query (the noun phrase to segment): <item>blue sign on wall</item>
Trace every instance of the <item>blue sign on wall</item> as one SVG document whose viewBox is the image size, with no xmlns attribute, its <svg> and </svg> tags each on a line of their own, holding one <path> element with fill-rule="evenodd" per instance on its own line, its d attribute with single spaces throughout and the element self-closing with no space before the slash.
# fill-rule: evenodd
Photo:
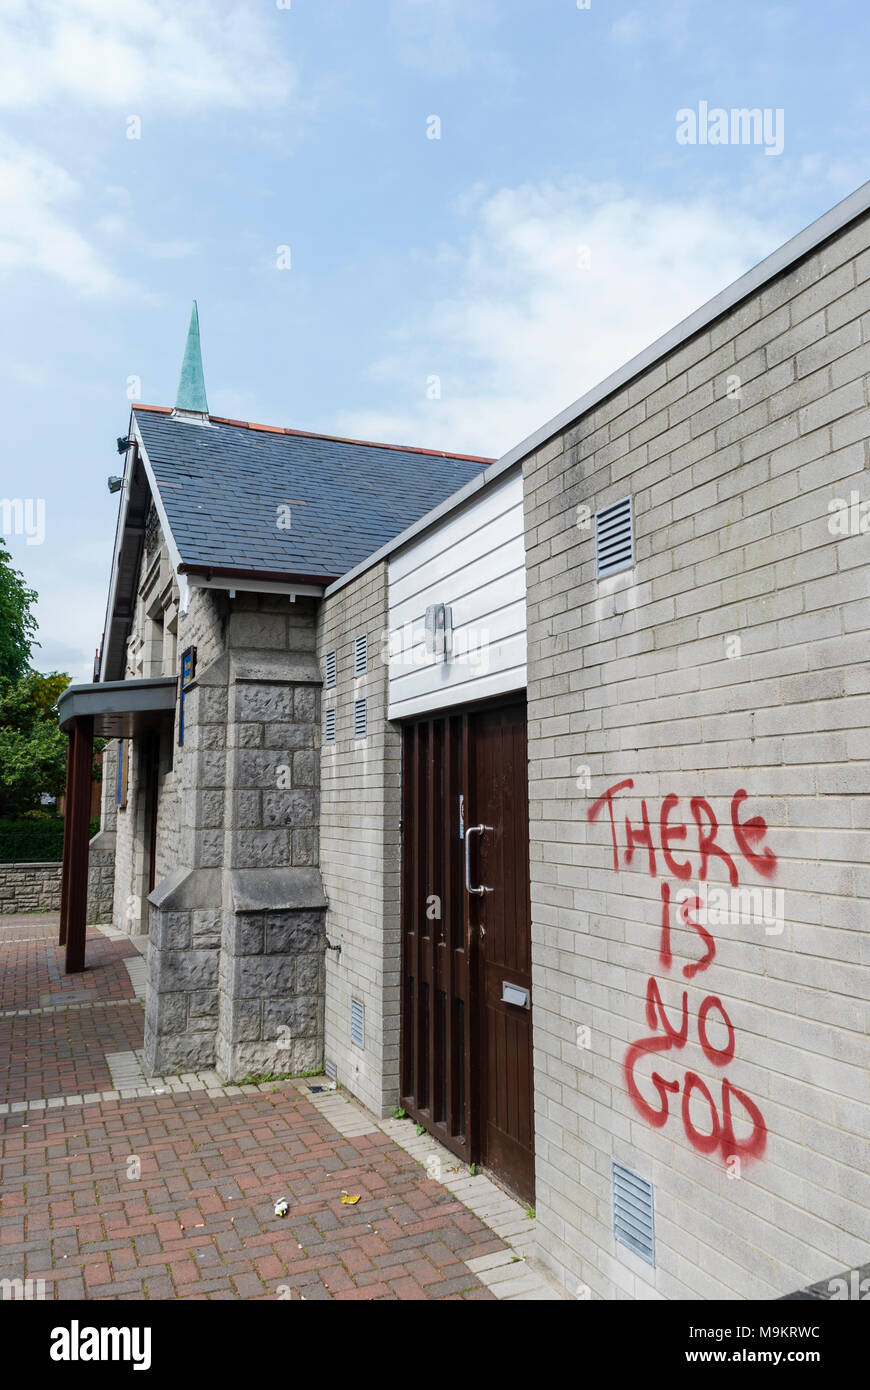
<svg viewBox="0 0 870 1390">
<path fill-rule="evenodd" d="M 196 650 L 193 646 L 184 651 L 181 660 L 180 685 L 180 703 L 178 741 L 179 745 L 183 745 L 185 733 L 185 701 L 186 691 L 194 676 L 196 663 Z"/>
</svg>

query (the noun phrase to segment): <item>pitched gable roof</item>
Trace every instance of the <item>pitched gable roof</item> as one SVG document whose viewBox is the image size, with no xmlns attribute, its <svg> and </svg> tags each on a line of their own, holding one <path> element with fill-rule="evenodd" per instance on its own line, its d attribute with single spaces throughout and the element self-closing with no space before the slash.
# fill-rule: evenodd
<svg viewBox="0 0 870 1390">
<path fill-rule="evenodd" d="M 328 582 L 346 572 L 483 471 L 492 459 L 337 438 L 213 417 L 205 425 L 176 417 L 165 408 L 134 406 L 133 415 L 183 567 L 192 571 L 251 572 Z"/>
</svg>

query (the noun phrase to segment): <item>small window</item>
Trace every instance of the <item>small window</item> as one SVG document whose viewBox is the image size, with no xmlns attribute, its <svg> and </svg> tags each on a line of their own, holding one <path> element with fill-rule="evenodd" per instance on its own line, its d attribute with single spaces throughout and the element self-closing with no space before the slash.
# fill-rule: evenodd
<svg viewBox="0 0 870 1390">
<path fill-rule="evenodd" d="M 628 497 L 598 512 L 595 517 L 595 549 L 596 577 L 604 577 L 634 565 L 632 499 Z"/>
<path fill-rule="evenodd" d="M 324 716 L 324 741 L 328 743 L 335 743 L 335 729 L 336 711 L 334 706 L 326 709 Z"/>
<path fill-rule="evenodd" d="M 354 645 L 354 676 L 358 676 L 366 672 L 367 668 L 367 636 L 364 634 L 355 638 Z"/>
<path fill-rule="evenodd" d="M 366 702 L 365 698 L 354 702 L 354 738 L 366 738 L 367 721 Z"/>
<path fill-rule="evenodd" d="M 324 684 L 327 689 L 336 685 L 336 653 L 334 650 L 327 653 L 325 657 L 325 677 Z"/>
</svg>

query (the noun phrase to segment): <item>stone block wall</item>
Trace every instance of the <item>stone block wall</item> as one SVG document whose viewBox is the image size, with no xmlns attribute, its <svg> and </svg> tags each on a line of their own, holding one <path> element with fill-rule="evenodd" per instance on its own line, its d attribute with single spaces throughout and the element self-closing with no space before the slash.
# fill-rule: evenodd
<svg viewBox="0 0 870 1390">
<path fill-rule="evenodd" d="M 597 406 L 524 461 L 528 603 L 528 672 L 538 1235 L 541 1255 L 572 1292 L 595 1298 L 775 1298 L 865 1262 L 870 1225 L 867 949 L 870 804 L 870 637 L 868 536 L 845 504 L 870 498 L 870 223 L 865 219 L 832 239 Z M 614 1239 L 611 1164 L 614 1159 L 654 1186 L 655 1264 Z M 596 580 L 591 515 L 631 495 L 637 562 L 622 573 Z"/>
<path fill-rule="evenodd" d="M 175 793 L 174 868 L 150 896 L 149 986 L 146 1009 L 146 1061 L 155 1074 L 213 1064 L 226 1079 L 238 1080 L 253 1071 L 313 1070 L 322 1063 L 324 907 L 318 867 L 319 765 L 319 675 L 314 657 L 315 605 L 309 600 L 240 593 L 226 603 L 222 632 L 225 644 L 207 665 L 199 658 L 195 681 L 187 696 L 184 748 L 177 751 L 173 773 Z"/>
<path fill-rule="evenodd" d="M 111 924 L 113 920 L 117 810 L 117 780 L 119 744 L 116 739 L 107 743 L 102 755 L 102 771 L 100 829 L 89 843 L 87 913 L 87 924 Z"/>
<path fill-rule="evenodd" d="M 0 914 L 11 914 L 59 911 L 60 905 L 62 864 L 53 862 L 0 864 Z"/>
<path fill-rule="evenodd" d="M 149 1074 L 163 1075 L 214 1066 L 218 1007 L 218 981 L 221 935 L 221 908 L 202 905 L 220 901 L 220 876 L 218 871 L 188 871 L 181 868 L 162 882 L 150 898 L 150 923 L 148 949 L 148 986 L 146 991 L 145 1058 Z"/>
<path fill-rule="evenodd" d="M 231 618 L 224 830 L 223 842 L 224 910 L 217 1059 L 219 1073 L 234 1080 L 253 1072 L 313 1070 L 323 1063 L 323 957 L 325 949 L 325 901 L 319 869 L 320 776 L 317 754 L 320 724 L 320 676 L 314 656 L 316 605 L 313 600 L 258 597 L 239 605 Z"/>
<path fill-rule="evenodd" d="M 338 1080 L 378 1115 L 387 1114 L 397 1103 L 399 1091 L 400 967 L 400 817 L 401 745 L 398 727 L 387 723 L 387 565 L 383 561 L 325 599 L 318 634 L 318 654 L 322 671 L 327 651 L 336 652 L 336 685 L 323 691 L 324 708 L 335 708 L 335 742 L 321 744 L 321 861 L 324 886 L 329 902 L 327 928 L 330 944 L 341 945 L 341 953 L 327 951 L 325 1057 L 336 1064 Z M 367 701 L 367 733 L 364 739 L 354 738 L 353 701 L 363 698 Z M 351 1041 L 351 1000 L 363 1003 L 363 1046 Z M 367 638 L 367 671 L 354 677 L 354 639 L 363 633 Z"/>
<path fill-rule="evenodd" d="M 112 919 L 116 926 L 135 935 L 148 930 L 149 909 L 147 898 L 147 830 L 141 769 L 141 741 L 132 739 L 128 744 L 127 806 L 117 811 L 115 827 L 115 871 Z M 197 752 L 187 734 L 183 747 L 178 744 L 178 708 L 173 721 L 164 731 L 160 747 L 155 883 L 160 883 L 181 865 L 192 869 L 194 862 L 193 848 L 185 833 L 193 813 L 184 801 L 184 788 L 193 784 L 190 760 Z M 187 647 L 196 647 L 198 671 L 206 671 L 224 650 L 229 614 L 229 600 L 224 593 L 194 588 L 190 591 L 187 612 L 177 614 L 177 633 L 170 649 L 179 656 Z M 148 617 L 139 601 L 129 642 L 131 650 L 142 647 Z M 190 706 L 194 696 L 188 696 L 186 726 L 191 727 Z M 167 556 L 161 554 L 161 569 L 168 563 Z M 143 582 L 149 567 L 143 558 Z M 173 608 L 178 604 L 177 590 L 172 597 Z M 105 752 L 118 746 L 113 740 Z M 136 674 L 131 666 L 127 676 Z"/>
</svg>

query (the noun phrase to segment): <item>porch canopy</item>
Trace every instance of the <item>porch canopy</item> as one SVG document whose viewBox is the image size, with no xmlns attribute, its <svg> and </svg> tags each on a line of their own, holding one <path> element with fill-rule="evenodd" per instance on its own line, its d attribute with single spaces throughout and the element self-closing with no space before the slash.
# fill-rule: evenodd
<svg viewBox="0 0 870 1390">
<path fill-rule="evenodd" d="M 65 971 L 70 974 L 84 970 L 88 880 L 88 860 L 91 783 L 94 738 L 132 738 L 159 729 L 166 718 L 174 713 L 178 683 L 176 677 L 75 685 L 68 687 L 58 700 L 59 723 L 69 739 L 67 762 L 59 943 L 66 946 Z"/>
</svg>

